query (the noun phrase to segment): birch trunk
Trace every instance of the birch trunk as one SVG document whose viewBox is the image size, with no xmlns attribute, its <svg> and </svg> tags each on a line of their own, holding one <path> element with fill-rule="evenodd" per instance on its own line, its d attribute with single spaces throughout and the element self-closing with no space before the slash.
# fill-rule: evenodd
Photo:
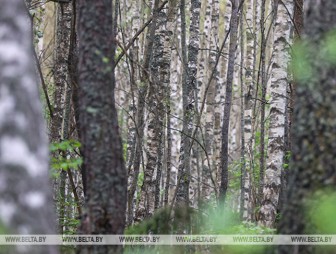
<svg viewBox="0 0 336 254">
<path fill-rule="evenodd" d="M 190 39 L 188 49 L 188 58 L 186 58 L 186 53 L 184 59 L 186 59 L 184 73 L 185 78 L 183 81 L 183 124 L 181 142 L 181 148 L 179 170 L 178 181 L 179 179 L 177 194 L 177 201 L 178 205 L 184 205 L 189 206 L 189 194 L 190 172 L 190 164 L 191 140 L 190 138 L 192 134 L 193 124 L 193 117 L 195 113 L 195 98 L 197 70 L 197 64 L 199 45 L 199 25 L 201 2 L 198 0 L 192 0 L 190 12 L 191 12 L 190 33 Z M 182 5 L 180 9 L 184 8 Z M 181 17 L 183 14 L 181 11 Z"/>
<path fill-rule="evenodd" d="M 42 115 L 42 106 L 39 99 L 38 82 L 35 70 L 33 53 L 32 34 L 30 20 L 24 1 L 18 0 L 9 0 L 1 2 L 0 15 L 0 81 L 0 166 L 0 177 L 1 181 L 0 196 L 0 223 L 5 233 L 10 234 L 55 234 L 55 219 L 52 201 L 52 194 L 48 177 L 48 144 L 45 125 Z M 36 246 L 32 245 L 24 246 L 17 245 L 6 250 L 7 253 L 38 253 L 47 253 L 58 254 L 56 246 Z"/>
<path fill-rule="evenodd" d="M 252 165 L 251 163 L 253 154 L 252 139 L 252 114 L 253 100 L 252 98 L 254 94 L 255 88 L 253 77 L 254 69 L 254 58 L 255 54 L 254 49 L 254 43 L 256 39 L 254 35 L 253 12 L 254 0 L 248 0 L 246 3 L 246 56 L 244 64 L 246 69 L 245 74 L 245 81 L 246 83 L 244 91 L 244 134 L 244 144 L 245 150 L 244 155 L 245 169 L 243 183 L 244 200 L 243 209 L 243 220 L 247 221 L 251 221 L 252 211 L 251 204 L 252 200 L 251 193 L 251 179 Z"/>
<path fill-rule="evenodd" d="M 160 72 L 162 63 L 162 53 L 164 49 L 164 27 L 167 21 L 166 13 L 163 11 L 158 12 L 157 9 L 159 4 L 159 0 L 156 0 L 154 6 L 154 15 L 157 15 L 156 33 L 154 35 L 152 58 L 150 64 L 150 73 L 151 81 L 148 88 L 147 102 L 148 106 L 148 139 L 147 143 L 148 145 L 146 153 L 147 157 L 147 162 L 144 171 L 144 181 L 141 190 L 141 196 L 137 213 L 137 219 L 143 219 L 149 217 L 154 213 L 156 195 L 156 182 L 157 170 L 161 170 L 162 148 L 162 137 L 164 133 L 163 127 L 164 119 L 164 106 L 163 102 L 164 94 Z"/>
<path fill-rule="evenodd" d="M 271 96 L 270 107 L 270 118 L 269 137 L 267 161 L 266 160 L 267 167 L 265 172 L 262 204 L 260 212 L 260 223 L 268 227 L 273 227 L 275 222 L 278 208 L 279 197 L 281 186 L 281 175 L 283 170 L 284 158 L 286 149 L 285 142 L 285 127 L 287 100 L 287 89 L 289 81 L 288 72 L 288 66 L 290 58 L 290 46 L 292 42 L 292 24 L 291 19 L 295 3 L 291 0 L 287 0 L 276 6 L 276 22 L 274 28 L 274 36 L 273 59 L 271 82 L 270 91 Z"/>
</svg>

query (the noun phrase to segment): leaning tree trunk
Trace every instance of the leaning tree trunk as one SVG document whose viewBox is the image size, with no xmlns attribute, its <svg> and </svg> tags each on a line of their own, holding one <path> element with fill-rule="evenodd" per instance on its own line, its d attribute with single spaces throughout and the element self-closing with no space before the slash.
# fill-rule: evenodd
<svg viewBox="0 0 336 254">
<path fill-rule="evenodd" d="M 311 216 L 318 216 L 313 211 L 307 213 L 307 202 L 316 191 L 331 190 L 335 192 L 336 180 L 336 120 L 336 83 L 335 52 L 336 4 L 335 0 L 323 0 L 319 1 L 309 1 L 306 12 L 304 27 L 304 41 L 300 49 L 304 51 L 303 57 L 296 60 L 298 64 L 304 63 L 306 67 L 302 72 L 294 73 L 297 81 L 296 98 L 293 123 L 292 162 L 290 166 L 290 173 L 287 192 L 287 198 L 279 228 L 280 234 L 307 234 L 317 232 Z M 334 253 L 333 248 L 328 252 L 321 252 L 308 246 L 280 246 L 277 253 Z M 327 232 L 320 229 L 318 233 L 327 234 L 336 233 L 335 229 Z"/>
<path fill-rule="evenodd" d="M 127 187 L 126 170 L 124 166 L 121 139 L 119 135 L 117 114 L 115 106 L 114 90 L 115 86 L 114 67 L 114 62 L 116 42 L 116 20 L 112 20 L 112 1 L 98 0 L 90 3 L 80 0 L 78 4 L 79 15 L 78 24 L 79 58 L 79 96 L 80 112 L 81 140 L 83 147 L 83 154 L 86 177 L 87 213 L 82 219 L 81 232 L 87 234 L 122 234 L 124 230 L 127 194 Z M 118 253 L 122 251 L 122 246 L 101 246 L 95 245 L 90 249 L 91 253 Z M 87 253 L 88 249 L 83 247 L 83 253 Z"/>
<path fill-rule="evenodd" d="M 33 58 L 32 33 L 30 29 L 30 19 L 23 0 L 7 0 L 1 2 L 0 15 L 0 109 L 0 177 L 1 181 L 0 196 L 0 222 L 7 234 L 55 234 L 55 220 L 52 202 L 52 194 L 48 177 L 48 147 L 45 127 L 42 115 L 42 106 L 40 102 L 38 89 L 36 84 L 38 83 Z M 15 247 L 7 252 L 9 253 L 58 253 L 56 246 L 39 246 L 27 245 L 24 249 Z"/>
<path fill-rule="evenodd" d="M 268 149 L 268 153 L 266 163 L 267 167 L 265 173 L 264 178 L 263 197 L 260 212 L 260 224 L 269 227 L 273 227 L 275 222 L 278 208 L 281 186 L 281 178 L 283 170 L 284 160 L 286 148 L 285 143 L 285 131 L 287 99 L 287 89 L 289 82 L 288 65 L 290 58 L 290 48 L 292 36 L 292 24 L 291 17 L 293 13 L 294 0 L 283 0 L 282 4 L 275 5 L 276 20 L 274 30 L 273 60 L 270 91 L 271 96 L 270 107 L 270 118 Z"/>
</svg>

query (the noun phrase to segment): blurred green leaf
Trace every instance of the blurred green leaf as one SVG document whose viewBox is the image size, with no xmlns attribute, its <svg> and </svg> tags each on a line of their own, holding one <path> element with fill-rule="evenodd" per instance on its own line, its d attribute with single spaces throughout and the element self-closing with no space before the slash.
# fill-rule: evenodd
<svg viewBox="0 0 336 254">
<path fill-rule="evenodd" d="M 324 60 L 332 64 L 336 64 L 336 32 L 334 31 L 327 35 L 323 46 L 322 52 L 322 56 Z"/>
<path fill-rule="evenodd" d="M 336 234 L 336 222 L 335 218 L 336 204 L 336 192 L 325 191 L 324 193 L 320 192 L 314 195 L 308 203 L 308 215 L 307 220 L 311 220 L 313 224 L 321 234 Z"/>
<path fill-rule="evenodd" d="M 306 82 L 310 80 L 312 78 L 313 74 L 313 69 L 309 61 L 309 46 L 305 43 L 295 43 L 293 47 L 293 56 L 291 64 L 291 68 L 293 72 L 295 80 L 299 81 L 300 82 Z"/>
</svg>

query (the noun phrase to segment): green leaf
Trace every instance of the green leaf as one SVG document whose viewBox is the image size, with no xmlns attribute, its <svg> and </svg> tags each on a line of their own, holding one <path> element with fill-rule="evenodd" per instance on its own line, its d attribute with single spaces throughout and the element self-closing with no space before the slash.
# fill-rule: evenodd
<svg viewBox="0 0 336 254">
<path fill-rule="evenodd" d="M 103 63 L 107 63 L 106 64 L 110 62 L 110 59 L 107 57 L 103 57 L 102 59 Z"/>
</svg>

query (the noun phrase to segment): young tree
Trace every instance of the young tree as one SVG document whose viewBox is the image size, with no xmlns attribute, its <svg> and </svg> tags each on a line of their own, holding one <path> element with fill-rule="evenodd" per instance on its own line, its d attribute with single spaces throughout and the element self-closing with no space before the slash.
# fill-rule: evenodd
<svg viewBox="0 0 336 254">
<path fill-rule="evenodd" d="M 87 216 L 82 218 L 82 232 L 88 234 L 122 234 L 124 230 L 127 194 L 127 187 L 126 170 L 124 165 L 122 147 L 118 127 L 118 120 L 115 105 L 114 89 L 115 87 L 114 64 L 116 41 L 116 21 L 115 16 L 116 6 L 112 6 L 112 1 L 106 0 L 98 0 L 90 3 L 80 0 L 78 4 L 78 12 L 79 16 L 78 23 L 79 61 L 78 67 L 79 77 L 79 91 L 81 138 L 83 149 L 83 153 L 86 178 L 87 212 Z M 92 246 L 92 253 L 118 253 L 122 250 L 120 246 Z"/>
<path fill-rule="evenodd" d="M 6 0 L 1 2 L 0 17 L 0 138 L 0 225 L 5 228 L 5 232 L 12 234 L 51 234 L 55 232 L 55 221 L 50 184 L 48 177 L 48 146 L 45 127 L 42 115 L 42 106 L 39 99 L 36 72 L 33 62 L 32 32 L 30 28 L 30 19 L 23 0 Z M 10 253 L 58 253 L 57 247 L 51 246 L 31 246 L 11 250 Z"/>
<path fill-rule="evenodd" d="M 290 165 L 286 204 L 280 221 L 279 230 L 280 234 L 302 234 L 316 232 L 310 216 L 307 212 L 307 201 L 311 198 L 313 193 L 327 189 L 335 191 L 336 181 L 336 138 L 335 134 L 336 130 L 336 85 L 335 52 L 336 2 L 332 0 L 323 0 L 319 1 L 308 1 L 304 25 L 304 44 L 300 47 L 304 51 L 303 58 L 298 58 L 299 64 L 303 63 L 306 68 L 296 74 L 297 85 L 292 134 L 293 138 L 292 146 L 293 150 L 292 161 Z M 280 246 L 278 253 L 321 253 L 308 246 Z"/>
</svg>

